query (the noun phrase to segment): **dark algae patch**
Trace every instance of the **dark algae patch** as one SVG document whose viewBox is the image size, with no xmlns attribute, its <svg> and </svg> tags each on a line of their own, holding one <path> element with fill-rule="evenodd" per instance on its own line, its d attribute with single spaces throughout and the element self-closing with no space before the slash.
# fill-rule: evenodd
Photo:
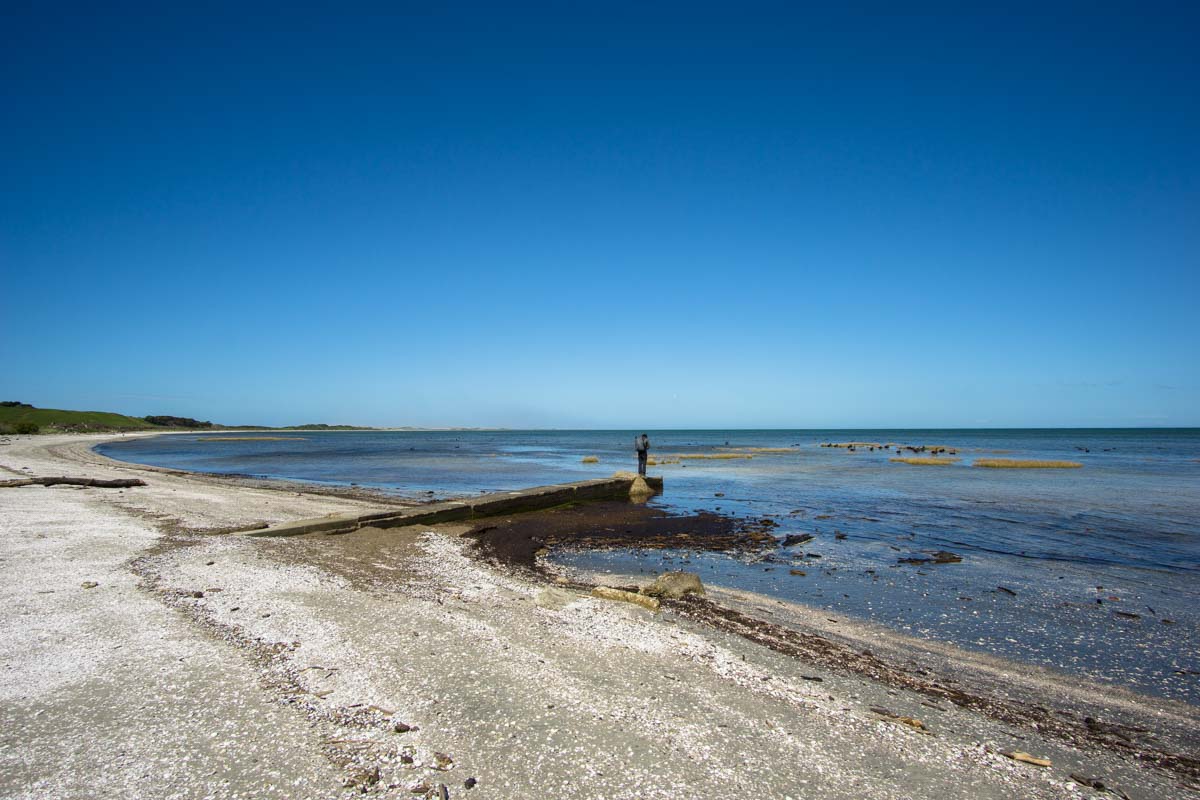
<svg viewBox="0 0 1200 800">
<path fill-rule="evenodd" d="M 482 521 L 465 535 L 475 540 L 479 552 L 485 557 L 507 566 L 537 571 L 537 557 L 552 548 L 594 549 L 617 548 L 668 549 L 674 548 L 728 552 L 752 552 L 774 548 L 778 541 L 769 531 L 769 525 L 753 521 L 740 520 L 708 512 L 685 515 L 672 515 L 658 508 L 614 501 L 567 506 L 540 512 Z"/>
</svg>

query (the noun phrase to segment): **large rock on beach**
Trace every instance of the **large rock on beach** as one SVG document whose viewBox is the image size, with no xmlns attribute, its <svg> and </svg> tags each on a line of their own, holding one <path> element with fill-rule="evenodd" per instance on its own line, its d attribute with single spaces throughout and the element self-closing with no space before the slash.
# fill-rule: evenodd
<svg viewBox="0 0 1200 800">
<path fill-rule="evenodd" d="M 535 604 L 543 608 L 547 608 L 553 610 L 560 610 L 568 605 L 578 599 L 576 594 L 568 590 L 556 587 L 552 587 L 541 590 L 535 599 Z"/>
<path fill-rule="evenodd" d="M 698 574 L 682 571 L 674 571 L 662 574 L 653 583 L 642 590 L 643 594 L 650 596 L 671 599 L 678 599 L 690 594 L 705 595 L 705 590 Z"/>
</svg>

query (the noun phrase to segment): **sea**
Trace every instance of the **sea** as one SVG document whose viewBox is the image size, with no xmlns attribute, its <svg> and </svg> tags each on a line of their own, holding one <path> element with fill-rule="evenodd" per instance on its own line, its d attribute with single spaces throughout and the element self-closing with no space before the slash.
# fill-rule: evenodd
<svg viewBox="0 0 1200 800">
<path fill-rule="evenodd" d="M 1200 429 L 923 430 L 650 430 L 651 456 L 663 462 L 649 470 L 664 477 L 666 491 L 651 502 L 675 514 L 707 510 L 749 519 L 771 518 L 780 539 L 797 534 L 814 537 L 803 544 L 781 548 L 775 557 L 635 549 L 559 554 L 562 564 L 587 570 L 638 575 L 683 568 L 700 573 L 706 583 L 754 592 L 878 624 L 910 636 L 938 641 L 1123 686 L 1136 691 L 1200 706 Z M 98 452 L 119 460 L 194 471 L 372 488 L 403 496 L 444 498 L 601 477 L 636 468 L 632 431 L 363 431 L 258 433 L 184 434 L 113 441 L 96 446 Z M 896 445 L 941 450 L 958 461 L 938 467 L 895 462 Z M 1069 469 L 992 469 L 974 465 L 982 459 L 1070 460 L 1083 466 Z M 940 552 L 962 557 L 955 563 L 911 563 Z M 752 455 L 748 458 L 679 458 L 679 456 Z M 852 449 L 824 444 L 866 442 Z"/>
</svg>

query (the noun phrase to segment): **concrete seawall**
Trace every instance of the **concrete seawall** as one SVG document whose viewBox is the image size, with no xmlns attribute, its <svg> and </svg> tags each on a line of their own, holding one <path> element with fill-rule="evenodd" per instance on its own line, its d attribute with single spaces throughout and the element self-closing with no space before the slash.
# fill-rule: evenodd
<svg viewBox="0 0 1200 800">
<path fill-rule="evenodd" d="M 399 510 L 391 510 L 366 514 L 344 514 L 282 523 L 242 533 L 253 536 L 292 536 L 313 533 L 339 534 L 351 532 L 361 527 L 389 528 L 421 524 L 432 524 L 539 510 L 570 503 L 600 500 L 628 499 L 632 478 L 615 477 L 488 494 L 466 499 L 436 503 Z M 663 479 L 659 477 L 646 477 L 647 484 L 658 494 L 663 491 Z"/>
</svg>

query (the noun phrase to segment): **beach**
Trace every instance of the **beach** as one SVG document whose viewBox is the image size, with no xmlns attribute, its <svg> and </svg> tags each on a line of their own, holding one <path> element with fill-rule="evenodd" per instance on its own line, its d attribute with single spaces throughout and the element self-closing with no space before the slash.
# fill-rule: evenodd
<svg viewBox="0 0 1200 800">
<path fill-rule="evenodd" d="M 647 577 L 562 570 L 546 559 L 519 563 L 488 552 L 480 537 L 527 533 L 523 519 L 501 520 L 491 533 L 470 522 L 270 540 L 230 532 L 258 524 L 402 507 L 415 501 L 359 488 L 208 475 L 115 462 L 91 450 L 103 436 L 12 437 L 0 449 L 4 475 L 142 479 L 147 485 L 120 489 L 71 486 L 0 488 L 0 615 L 0 796 L 18 798 L 69 797 L 414 797 L 702 798 L 730 796 L 852 798 L 1053 798 L 1116 796 L 1097 782 L 1131 798 L 1200 797 L 1197 707 L 892 632 L 876 625 L 750 592 L 710 588 L 706 600 L 667 602 L 659 612 L 590 596 L 589 584 L 645 582 Z M 1051 763 L 1044 767 L 1010 757 L 1019 752 Z"/>
</svg>

